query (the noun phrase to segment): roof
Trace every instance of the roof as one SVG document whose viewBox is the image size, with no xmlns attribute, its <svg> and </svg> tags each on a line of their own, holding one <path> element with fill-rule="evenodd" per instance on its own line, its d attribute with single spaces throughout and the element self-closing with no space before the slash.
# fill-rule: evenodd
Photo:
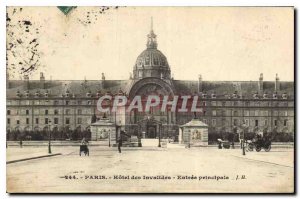
<svg viewBox="0 0 300 199">
<path fill-rule="evenodd" d="M 242 98 L 253 98 L 253 95 L 259 91 L 259 86 L 258 88 L 259 81 L 202 81 L 202 93 L 204 93 L 208 96 L 206 97 L 210 99 L 212 94 L 215 94 L 216 98 L 227 98 L 226 95 L 232 96 L 235 93 Z M 280 89 L 277 91 L 275 91 L 275 81 L 263 81 L 263 91 L 260 93 L 258 93 L 261 98 L 264 93 L 271 95 L 269 96 L 271 97 L 273 93 L 277 92 L 279 99 L 281 95 L 285 93 L 287 94 L 289 99 L 294 99 L 294 82 L 286 82 L 280 81 Z M 193 95 L 198 93 L 198 81 L 173 80 L 173 84 L 176 89 L 177 94 L 183 95 L 184 94 L 189 95 Z"/>
<path fill-rule="evenodd" d="M 114 126 L 114 123 L 112 122 L 108 119 L 105 119 L 103 118 L 99 120 L 94 123 L 91 124 L 91 126 Z"/>
<path fill-rule="evenodd" d="M 29 90 L 29 96 L 34 96 L 37 91 L 42 95 L 48 91 L 50 97 L 60 97 L 69 90 L 70 96 L 81 97 L 86 97 L 87 92 L 91 92 L 91 97 L 95 96 L 98 92 L 103 95 L 108 92 L 112 94 L 124 93 L 125 95 L 129 94 L 131 88 L 135 81 L 133 80 L 49 80 L 45 81 L 43 89 L 43 83 L 39 80 L 29 80 L 28 82 L 29 88 L 25 88 L 27 83 L 23 80 L 9 80 L 9 87 L 6 92 L 8 98 L 15 98 L 18 90 L 22 96 L 25 91 Z M 212 94 L 216 94 L 216 98 L 227 98 L 235 93 L 242 98 L 253 99 L 253 95 L 258 91 L 258 81 L 202 81 L 202 94 L 206 94 L 207 98 L 211 98 Z M 174 93 L 178 95 L 191 95 L 198 94 L 198 81 L 172 80 L 175 89 Z M 294 99 L 294 82 L 280 82 L 280 89 L 277 93 L 280 100 L 282 94 L 286 93 L 289 99 Z M 259 93 L 260 99 L 263 93 L 267 93 L 272 97 L 272 95 L 275 91 L 275 82 L 265 81 L 263 84 L 263 92 Z"/>
<path fill-rule="evenodd" d="M 138 56 L 136 62 L 135 67 L 141 68 L 146 67 L 156 66 L 169 68 L 168 62 L 166 56 L 160 51 L 154 48 L 147 48 Z"/>
<path fill-rule="evenodd" d="M 189 122 L 179 127 L 201 127 L 208 128 L 208 125 L 199 120 L 200 119 L 195 118 L 193 119 Z"/>
</svg>

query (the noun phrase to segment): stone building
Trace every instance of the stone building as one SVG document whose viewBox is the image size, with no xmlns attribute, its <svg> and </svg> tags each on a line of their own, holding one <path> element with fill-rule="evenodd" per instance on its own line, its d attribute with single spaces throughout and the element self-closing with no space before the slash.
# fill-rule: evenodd
<svg viewBox="0 0 300 199">
<path fill-rule="evenodd" d="M 200 100 L 198 105 L 203 111 L 197 115 L 203 123 L 208 125 L 209 139 L 216 139 L 209 135 L 236 132 L 241 131 L 241 125 L 245 121 L 247 133 L 261 131 L 272 133 L 279 133 L 294 134 L 294 82 L 281 82 L 277 74 L 273 81 L 264 81 L 261 73 L 257 81 L 204 81 L 200 74 L 197 81 L 174 80 L 171 76 L 171 70 L 165 54 L 158 50 L 157 38 L 152 28 L 147 36 L 146 48 L 137 58 L 133 68 L 133 75 L 127 80 L 106 80 L 103 72 L 100 80 L 88 80 L 54 81 L 45 79 L 44 74 L 40 73 L 40 80 L 30 80 L 28 76 L 24 76 L 23 80 L 7 80 L 7 111 L 6 129 L 11 139 L 17 139 L 18 135 L 36 134 L 44 134 L 43 138 L 47 137 L 47 131 L 52 130 L 52 139 L 75 139 L 86 135 L 89 131 L 91 125 L 105 114 L 97 111 L 97 100 L 105 94 L 114 95 L 125 95 L 131 98 L 137 95 L 142 96 L 152 94 L 173 96 L 177 95 L 198 95 Z M 158 109 L 153 108 L 147 113 L 134 111 L 127 113 L 120 111 L 116 113 L 111 112 L 105 113 L 111 122 L 124 129 L 131 135 L 141 136 L 143 132 L 147 138 L 168 137 L 178 137 L 180 126 L 190 121 L 194 116 L 192 112 L 182 113 L 168 111 L 162 112 Z"/>
</svg>

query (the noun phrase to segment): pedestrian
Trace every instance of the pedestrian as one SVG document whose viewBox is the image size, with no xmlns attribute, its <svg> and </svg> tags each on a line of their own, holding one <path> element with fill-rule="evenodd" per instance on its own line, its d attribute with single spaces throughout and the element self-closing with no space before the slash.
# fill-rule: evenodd
<svg viewBox="0 0 300 199">
<path fill-rule="evenodd" d="M 122 140 L 122 136 L 121 134 L 118 140 L 118 150 L 120 154 L 121 152 Z"/>
</svg>

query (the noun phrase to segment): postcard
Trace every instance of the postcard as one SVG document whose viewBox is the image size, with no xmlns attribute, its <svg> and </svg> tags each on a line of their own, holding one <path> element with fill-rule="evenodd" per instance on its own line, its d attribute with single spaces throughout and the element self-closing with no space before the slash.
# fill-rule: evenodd
<svg viewBox="0 0 300 199">
<path fill-rule="evenodd" d="M 86 7 L 76 6 L 26 6 L 22 7 L 8 6 L 6 16 L 6 170 L 7 193 L 295 193 L 295 177 L 294 143 L 295 127 L 294 40 L 294 7 L 141 7 L 103 6 Z"/>
</svg>

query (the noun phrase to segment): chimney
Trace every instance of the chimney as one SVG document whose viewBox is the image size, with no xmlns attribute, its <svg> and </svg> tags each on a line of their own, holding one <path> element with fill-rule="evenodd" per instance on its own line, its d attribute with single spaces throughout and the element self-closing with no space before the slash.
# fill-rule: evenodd
<svg viewBox="0 0 300 199">
<path fill-rule="evenodd" d="M 40 84 L 42 89 L 45 89 L 45 78 L 43 72 L 40 72 Z"/>
<path fill-rule="evenodd" d="M 276 72 L 275 85 L 275 91 L 279 91 L 280 89 L 280 83 L 279 78 L 277 73 Z"/>
<path fill-rule="evenodd" d="M 198 79 L 198 93 L 202 92 L 203 88 L 202 78 L 201 74 L 199 74 Z"/>
<path fill-rule="evenodd" d="M 104 89 L 105 87 L 105 75 L 106 74 L 102 73 L 102 78 L 101 85 L 101 89 Z"/>
<path fill-rule="evenodd" d="M 28 75 L 24 75 L 24 79 L 23 82 L 24 86 L 24 90 L 29 90 L 30 89 L 29 86 L 29 76 Z"/>
<path fill-rule="evenodd" d="M 263 73 L 260 73 L 259 81 L 258 85 L 258 89 L 260 92 L 263 91 Z"/>
</svg>

